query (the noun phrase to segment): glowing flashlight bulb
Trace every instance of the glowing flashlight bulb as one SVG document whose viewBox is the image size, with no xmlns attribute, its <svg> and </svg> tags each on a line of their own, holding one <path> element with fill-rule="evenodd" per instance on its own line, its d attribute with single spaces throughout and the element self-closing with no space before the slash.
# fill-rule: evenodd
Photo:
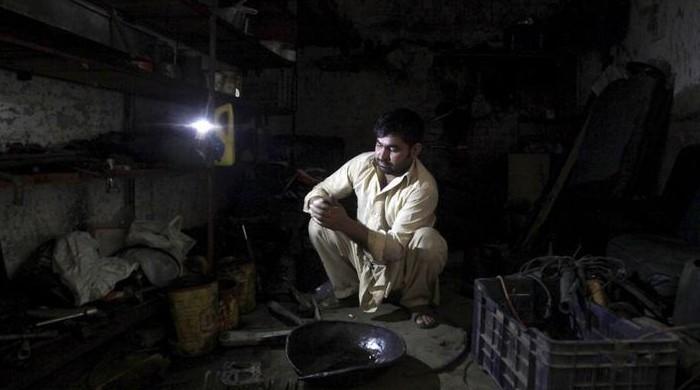
<svg viewBox="0 0 700 390">
<path fill-rule="evenodd" d="M 205 119 L 201 119 L 194 122 L 190 123 L 190 127 L 194 128 L 199 136 L 203 136 L 216 127 L 215 125 Z"/>
</svg>

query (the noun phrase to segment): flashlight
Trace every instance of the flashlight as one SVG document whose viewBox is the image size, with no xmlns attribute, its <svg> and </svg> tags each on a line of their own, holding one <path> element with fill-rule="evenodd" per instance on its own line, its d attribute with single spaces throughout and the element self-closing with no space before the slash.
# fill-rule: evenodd
<svg viewBox="0 0 700 390">
<path fill-rule="evenodd" d="M 195 129 L 197 134 L 197 138 L 201 138 L 205 137 L 207 133 L 208 133 L 212 130 L 218 127 L 205 119 L 200 119 L 189 124 L 189 127 Z"/>
</svg>

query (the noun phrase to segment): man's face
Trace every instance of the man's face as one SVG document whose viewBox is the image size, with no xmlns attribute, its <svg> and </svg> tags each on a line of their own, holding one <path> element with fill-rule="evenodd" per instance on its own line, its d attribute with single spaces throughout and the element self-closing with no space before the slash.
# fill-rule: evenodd
<svg viewBox="0 0 700 390">
<path fill-rule="evenodd" d="M 378 167 L 383 173 L 394 176 L 399 176 L 406 172 L 410 167 L 413 161 L 418 155 L 421 149 L 421 144 L 417 143 L 411 146 L 404 142 L 402 138 L 398 136 L 390 134 L 390 135 L 383 137 L 377 139 L 375 147 L 375 159 Z"/>
</svg>

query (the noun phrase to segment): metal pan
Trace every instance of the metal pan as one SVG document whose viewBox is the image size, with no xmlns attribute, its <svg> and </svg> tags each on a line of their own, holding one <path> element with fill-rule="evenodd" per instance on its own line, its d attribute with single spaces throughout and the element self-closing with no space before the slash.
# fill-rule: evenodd
<svg viewBox="0 0 700 390">
<path fill-rule="evenodd" d="M 361 323 L 341 321 L 318 321 L 297 327 L 287 336 L 286 355 L 301 380 L 317 383 L 347 383 L 366 379 L 397 362 L 406 353 L 406 345 L 402 337 L 390 330 L 379 326 Z"/>
</svg>

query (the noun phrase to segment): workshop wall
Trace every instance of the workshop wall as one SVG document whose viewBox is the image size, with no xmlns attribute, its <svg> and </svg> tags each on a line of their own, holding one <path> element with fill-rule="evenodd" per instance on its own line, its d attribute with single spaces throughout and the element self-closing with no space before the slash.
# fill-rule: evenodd
<svg viewBox="0 0 700 390">
<path fill-rule="evenodd" d="M 182 216 L 184 228 L 205 224 L 207 219 L 207 212 L 206 191 L 207 181 L 205 173 L 192 173 L 190 174 L 176 174 L 164 176 L 137 178 L 135 182 L 136 188 L 135 210 L 137 219 L 169 221 L 176 216 Z"/>
<path fill-rule="evenodd" d="M 0 69 L 0 134 L 2 138 L 0 145 L 0 151 L 6 151 L 9 144 L 15 143 L 26 144 L 36 144 L 44 147 L 63 144 L 75 139 L 89 139 L 99 134 L 120 130 L 122 126 L 123 110 L 123 97 L 119 93 L 36 77 L 26 81 L 18 81 L 15 74 Z"/>
<path fill-rule="evenodd" d="M 426 57 L 417 67 L 421 67 L 406 80 L 382 70 L 365 70 L 357 72 L 343 71 L 326 71 L 316 66 L 316 61 L 341 54 L 336 49 L 306 48 L 300 57 L 298 89 L 299 103 L 297 122 L 297 127 L 300 134 L 341 136 L 345 139 L 345 156 L 350 156 L 373 149 L 374 139 L 372 132 L 373 125 L 378 116 L 387 110 L 399 107 L 408 107 L 418 111 L 423 118 L 431 118 L 430 106 L 424 103 L 436 101 L 437 93 L 427 81 L 427 69 L 433 57 L 424 53 L 418 54 Z M 425 51 L 425 48 L 415 46 L 414 51 Z"/>
<path fill-rule="evenodd" d="M 135 179 L 135 196 L 133 209 L 126 201 L 127 179 L 116 179 L 118 191 L 107 192 L 105 180 L 100 178 L 73 183 L 51 183 L 25 187 L 18 195 L 10 185 L 0 189 L 0 242 L 6 271 L 11 278 L 23 263 L 41 243 L 77 229 L 85 229 L 91 226 L 125 226 L 134 212 L 137 218 L 169 221 L 177 215 L 182 215 L 184 227 L 202 224 L 206 219 L 205 176 L 194 174 L 179 174 Z M 0 71 L 0 151 L 18 153 L 29 149 L 56 149 L 72 141 L 93 139 L 100 134 L 124 131 L 124 94 L 38 77 L 25 81 L 17 80 L 14 73 Z M 165 109 L 156 106 L 156 102 L 140 101 L 135 116 L 139 121 L 148 122 L 148 112 L 160 115 Z"/>
<path fill-rule="evenodd" d="M 697 1 L 691 0 L 633 0 L 630 12 L 630 28 L 622 49 L 621 57 L 639 61 L 646 61 L 669 69 L 674 78 L 674 99 L 665 158 L 660 179 L 660 187 L 665 181 L 679 150 L 684 146 L 700 143 L 700 58 L 697 54 L 700 50 L 700 36 L 697 32 L 697 27 L 700 23 L 700 10 Z"/>
<path fill-rule="evenodd" d="M 122 194 L 105 194 L 104 183 L 99 181 L 89 183 L 34 186 L 23 191 L 23 202 L 19 205 L 13 204 L 14 193 L 8 186 L 0 191 L 0 217 L 3 223 L 0 229 L 0 237 L 6 269 L 10 278 L 40 244 L 77 229 L 85 229 L 89 220 L 104 222 L 111 221 L 121 210 Z"/>
</svg>

